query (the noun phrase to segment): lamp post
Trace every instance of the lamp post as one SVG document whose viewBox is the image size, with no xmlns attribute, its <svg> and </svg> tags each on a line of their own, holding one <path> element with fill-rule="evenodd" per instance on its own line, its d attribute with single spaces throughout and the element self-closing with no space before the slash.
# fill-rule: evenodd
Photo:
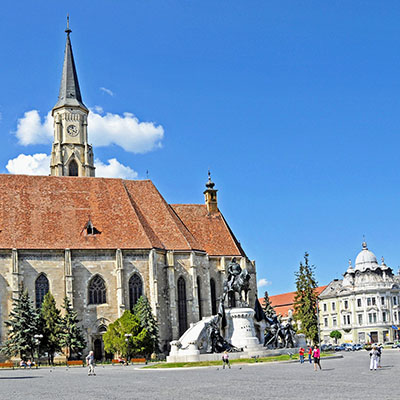
<svg viewBox="0 0 400 400">
<path fill-rule="evenodd" d="M 41 334 L 38 334 L 34 335 L 34 336 L 37 346 L 37 356 L 36 369 L 38 368 L 39 360 L 40 354 L 39 356 L 40 346 L 40 342 L 43 337 L 43 335 Z"/>
<path fill-rule="evenodd" d="M 127 344 L 127 359 L 126 363 L 128 366 L 128 361 L 130 354 L 129 348 L 130 344 L 129 346 L 129 340 L 131 336 L 132 338 L 132 334 L 130 334 L 132 333 L 128 334 L 123 335 L 125 336 L 125 340 Z"/>
</svg>

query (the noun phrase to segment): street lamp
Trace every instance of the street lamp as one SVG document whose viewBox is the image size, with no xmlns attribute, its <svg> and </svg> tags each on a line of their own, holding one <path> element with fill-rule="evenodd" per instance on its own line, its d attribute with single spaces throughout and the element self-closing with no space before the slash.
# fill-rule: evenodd
<svg viewBox="0 0 400 400">
<path fill-rule="evenodd" d="M 125 340 L 127 344 L 127 358 L 126 365 L 128 365 L 128 360 L 130 355 L 129 346 L 129 338 L 133 336 L 132 335 L 131 333 L 123 335 L 125 336 Z"/>
<path fill-rule="evenodd" d="M 34 334 L 35 341 L 36 339 L 37 349 L 37 356 L 36 369 L 38 368 L 39 360 L 39 352 L 40 342 L 43 337 L 43 335 L 41 334 L 36 334 L 35 336 Z"/>
</svg>

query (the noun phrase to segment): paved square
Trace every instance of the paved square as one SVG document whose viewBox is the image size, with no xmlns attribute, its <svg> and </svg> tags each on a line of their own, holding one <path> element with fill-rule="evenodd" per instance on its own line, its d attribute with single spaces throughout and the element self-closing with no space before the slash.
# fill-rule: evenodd
<svg viewBox="0 0 400 400">
<path fill-rule="evenodd" d="M 383 368 L 375 372 L 369 370 L 369 355 L 365 350 L 354 353 L 343 353 L 344 359 L 322 360 L 323 371 L 314 372 L 311 364 L 280 363 L 245 365 L 241 366 L 234 365 L 230 371 L 215 367 L 196 369 L 162 370 L 138 370 L 133 367 L 113 366 L 97 367 L 95 377 L 87 377 L 87 369 L 79 368 L 56 368 L 51 373 L 49 369 L 8 371 L 0 369 L 0 398 L 9 400 L 20 399 L 160 399 L 225 399 L 317 399 L 400 399 L 400 352 L 396 350 L 387 350 L 383 352 L 382 364 Z"/>
</svg>

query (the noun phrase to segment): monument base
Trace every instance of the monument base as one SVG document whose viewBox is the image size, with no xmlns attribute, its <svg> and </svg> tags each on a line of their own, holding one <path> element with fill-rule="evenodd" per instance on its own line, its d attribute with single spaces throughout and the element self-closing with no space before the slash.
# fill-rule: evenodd
<svg viewBox="0 0 400 400">
<path fill-rule="evenodd" d="M 254 323 L 254 317 L 255 311 L 250 308 L 234 308 L 226 310 L 227 327 L 225 329 L 225 340 L 237 348 L 242 349 L 245 351 L 260 350 L 264 347 L 259 342 L 255 332 Z"/>
</svg>

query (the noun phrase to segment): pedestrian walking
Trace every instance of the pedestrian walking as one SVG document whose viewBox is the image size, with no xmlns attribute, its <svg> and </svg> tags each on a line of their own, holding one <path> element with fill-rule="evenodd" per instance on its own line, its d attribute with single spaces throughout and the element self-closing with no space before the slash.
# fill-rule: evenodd
<svg viewBox="0 0 400 400">
<path fill-rule="evenodd" d="M 312 354 L 314 361 L 314 370 L 317 371 L 317 364 L 319 367 L 319 369 L 323 369 L 322 368 L 320 364 L 320 350 L 316 344 L 312 353 Z"/>
<path fill-rule="evenodd" d="M 377 349 L 378 353 L 377 367 L 379 368 L 383 368 L 381 366 L 381 362 L 382 352 L 383 348 L 382 345 L 378 345 Z"/>
<path fill-rule="evenodd" d="M 226 365 L 227 366 L 228 366 L 230 370 L 231 366 L 229 360 L 229 355 L 227 351 L 224 351 L 223 356 L 222 354 L 223 368 L 224 370 Z"/>
<path fill-rule="evenodd" d="M 378 365 L 379 353 L 378 348 L 375 346 L 374 345 L 369 354 L 370 356 L 370 370 L 377 370 Z"/>
<path fill-rule="evenodd" d="M 299 356 L 301 365 L 302 364 L 304 363 L 304 357 L 305 349 L 301 347 L 299 350 Z"/>
<path fill-rule="evenodd" d="M 86 360 L 88 368 L 88 376 L 94 375 L 93 376 L 97 375 L 95 373 L 94 353 L 93 350 L 92 352 L 91 350 L 86 358 Z"/>
<path fill-rule="evenodd" d="M 312 346 L 310 346 L 308 351 L 308 355 L 309 363 L 312 363 L 312 352 L 313 354 Z"/>
</svg>

